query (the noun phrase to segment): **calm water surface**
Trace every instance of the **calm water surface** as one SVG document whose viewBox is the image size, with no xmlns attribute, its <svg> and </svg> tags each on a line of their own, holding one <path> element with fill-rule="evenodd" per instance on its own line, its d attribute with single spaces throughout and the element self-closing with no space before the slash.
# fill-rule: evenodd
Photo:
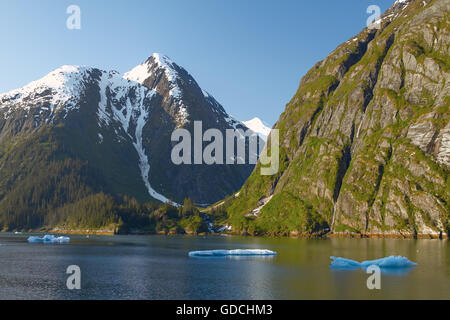
<svg viewBox="0 0 450 320">
<path fill-rule="evenodd" d="M 70 244 L 27 244 L 28 234 L 19 235 L 0 233 L 0 299 L 450 299 L 450 248 L 447 241 L 433 240 L 355 239 L 333 239 L 323 240 L 276 238 L 252 238 L 213 236 L 208 237 L 120 236 L 71 236 Z M 340 256 L 361 261 L 385 257 L 391 255 L 402 255 L 418 263 L 418 267 L 404 272 L 381 274 L 381 290 L 368 290 L 366 284 L 368 276 L 363 270 L 339 271 L 329 269 L 330 256 Z M 188 257 L 188 252 L 196 250 L 239 249 L 254 248 L 269 249 L 279 252 L 276 257 L 253 257 L 198 259 Z M 81 269 L 81 290 L 69 291 L 66 286 L 67 275 L 66 270 L 69 265 L 78 265 Z"/>
</svg>

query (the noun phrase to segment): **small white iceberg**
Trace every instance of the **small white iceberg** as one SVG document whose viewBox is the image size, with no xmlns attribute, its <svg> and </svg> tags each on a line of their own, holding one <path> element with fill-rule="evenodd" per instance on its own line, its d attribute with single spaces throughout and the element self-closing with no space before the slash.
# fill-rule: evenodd
<svg viewBox="0 0 450 320">
<path fill-rule="evenodd" d="M 67 243 L 71 240 L 69 239 L 71 238 L 62 236 L 60 237 L 56 237 L 52 235 L 46 235 L 43 237 L 30 236 L 28 239 L 28 242 L 31 243 Z"/>
<path fill-rule="evenodd" d="M 408 268 L 417 266 L 417 263 L 410 261 L 408 258 L 400 256 L 392 256 L 375 260 L 371 260 L 360 262 L 344 258 L 331 256 L 332 261 L 330 267 L 334 269 L 349 269 L 366 268 L 370 266 L 375 265 L 381 268 Z"/>
<path fill-rule="evenodd" d="M 189 252 L 189 257 L 215 257 L 236 256 L 274 256 L 278 254 L 273 251 L 265 249 L 236 249 L 234 250 L 215 250 L 195 251 Z"/>
</svg>

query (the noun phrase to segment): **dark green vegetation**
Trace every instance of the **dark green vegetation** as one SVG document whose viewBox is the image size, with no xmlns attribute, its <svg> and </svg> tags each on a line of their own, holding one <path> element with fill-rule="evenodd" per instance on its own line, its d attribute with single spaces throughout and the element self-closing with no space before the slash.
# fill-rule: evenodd
<svg viewBox="0 0 450 320">
<path fill-rule="evenodd" d="M 131 161 L 134 154 L 130 149 L 127 156 L 121 159 L 107 152 L 114 152 L 107 147 L 99 153 L 92 149 L 92 144 L 86 142 L 88 129 L 80 131 L 60 125 L 43 127 L 27 137 L 16 137 L 0 145 L 0 231 L 33 230 L 43 228 L 57 228 L 69 230 L 101 230 L 113 232 L 157 232 L 196 233 L 208 231 L 206 224 L 191 199 L 186 199 L 184 205 L 180 208 L 154 201 L 146 193 L 138 168 L 131 166 L 127 172 L 120 171 L 118 161 Z M 120 155 L 120 148 L 125 149 L 120 144 L 116 152 Z M 141 195 L 138 197 L 131 197 L 126 194 Z M 104 161 L 108 156 L 110 161 Z M 115 179 L 117 183 L 110 183 Z"/>
<path fill-rule="evenodd" d="M 385 13 L 380 30 L 364 29 L 357 37 L 346 42 L 308 72 L 301 82 L 298 90 L 275 126 L 280 132 L 280 170 L 277 176 L 266 177 L 259 174 L 259 165 L 246 182 L 237 197 L 226 202 L 221 209 L 229 215 L 228 221 L 236 232 L 255 234 L 319 234 L 330 231 L 336 234 L 439 237 L 448 233 L 450 220 L 449 135 L 450 103 L 449 74 L 450 4 L 443 0 L 421 1 L 412 0 L 408 5 L 397 3 Z"/>
</svg>

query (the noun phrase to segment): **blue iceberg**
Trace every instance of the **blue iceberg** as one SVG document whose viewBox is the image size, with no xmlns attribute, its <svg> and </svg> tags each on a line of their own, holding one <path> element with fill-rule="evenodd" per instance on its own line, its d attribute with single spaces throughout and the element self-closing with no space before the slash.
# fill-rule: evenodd
<svg viewBox="0 0 450 320">
<path fill-rule="evenodd" d="M 60 237 L 56 237 L 52 235 L 46 235 L 43 237 L 30 236 L 28 239 L 28 242 L 31 243 L 67 243 L 71 240 L 69 239 L 71 238 L 62 236 Z"/>
<path fill-rule="evenodd" d="M 349 270 L 360 268 L 365 269 L 372 265 L 375 265 L 381 268 L 391 269 L 408 268 L 417 266 L 417 263 L 410 261 L 408 258 L 400 256 L 392 256 L 375 260 L 371 260 L 360 262 L 344 258 L 331 256 L 330 258 L 334 261 L 331 262 L 330 268 L 334 269 Z"/>
<path fill-rule="evenodd" d="M 265 249 L 237 249 L 233 250 L 215 250 L 195 251 L 189 252 L 189 257 L 215 257 L 238 256 L 274 256 L 278 253 Z"/>
</svg>

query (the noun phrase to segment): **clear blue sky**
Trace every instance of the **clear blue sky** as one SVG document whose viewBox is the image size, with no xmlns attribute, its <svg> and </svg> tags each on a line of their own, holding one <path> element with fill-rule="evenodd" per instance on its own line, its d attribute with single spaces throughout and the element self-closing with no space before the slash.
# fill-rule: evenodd
<svg viewBox="0 0 450 320">
<path fill-rule="evenodd" d="M 108 70 L 113 69 L 123 73 L 142 62 L 154 52 L 166 54 L 190 72 L 202 87 L 216 97 L 229 113 L 241 120 L 246 120 L 258 116 L 270 124 L 274 124 L 295 92 L 302 76 L 317 62 L 325 57 L 340 44 L 356 34 L 364 27 L 369 16 L 366 12 L 367 7 L 374 4 L 379 6 L 383 13 L 395 0 L 269 0 L 160 0 L 156 1 L 134 0 L 32 0 L 0 0 L 0 92 L 5 92 L 22 86 L 43 76 L 62 65 L 86 65 Z M 82 30 L 68 30 L 66 26 L 66 8 L 72 4 L 80 5 L 82 16 Z"/>
</svg>

